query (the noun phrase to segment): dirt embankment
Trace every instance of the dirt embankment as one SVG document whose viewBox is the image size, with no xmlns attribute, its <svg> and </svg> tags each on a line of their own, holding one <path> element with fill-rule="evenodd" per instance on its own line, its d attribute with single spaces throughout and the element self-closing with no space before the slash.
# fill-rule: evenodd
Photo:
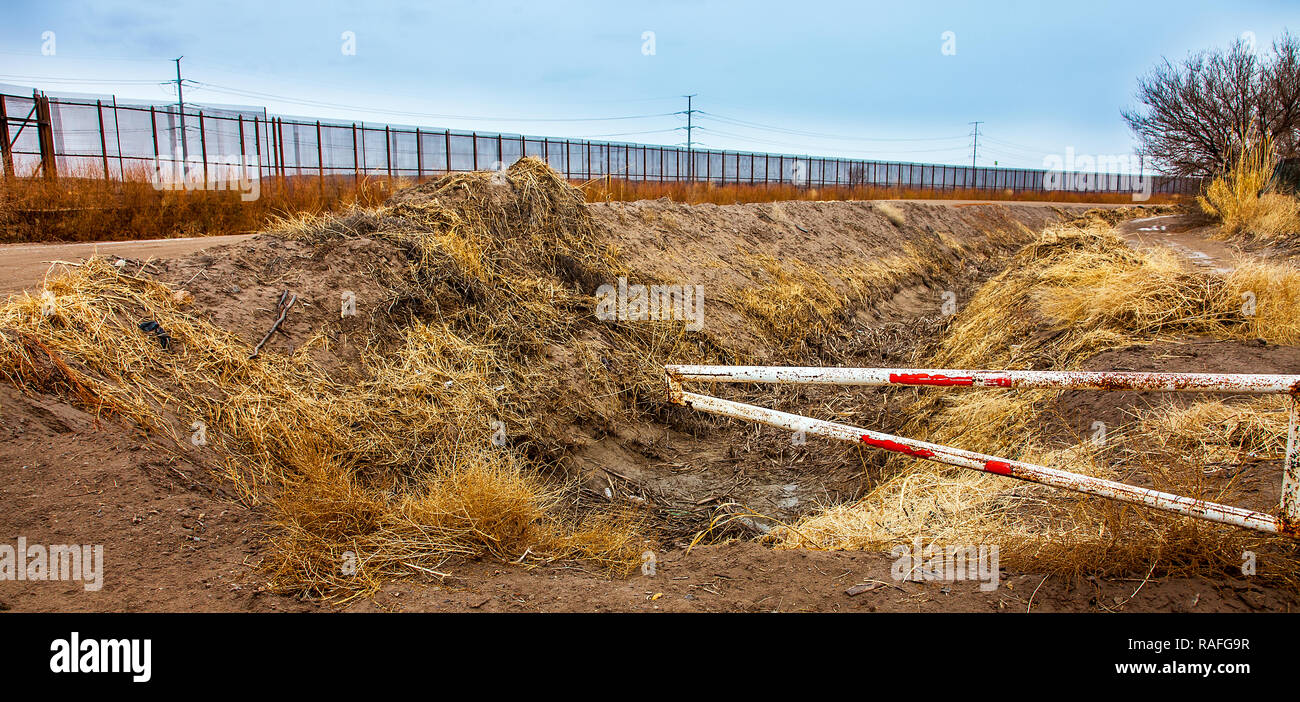
<svg viewBox="0 0 1300 702">
<path fill-rule="evenodd" d="M 686 206 L 657 201 L 589 206 L 599 236 L 617 248 L 630 279 L 700 286 L 705 295 L 703 329 L 713 354 L 737 362 L 903 365 L 925 350 L 944 321 L 944 302 L 962 299 L 1000 269 L 1006 256 L 1039 229 L 1084 208 L 995 205 L 955 208 L 929 204 L 848 202 Z M 649 510 L 668 580 L 679 567 L 686 585 L 665 586 L 669 600 L 654 599 L 647 581 L 610 581 L 567 570 L 524 570 L 493 562 L 449 561 L 459 581 L 386 587 L 388 595 L 419 609 L 511 609 L 553 592 L 550 608 L 669 609 L 834 609 L 838 607 L 896 609 L 1015 609 L 1021 606 L 980 592 L 951 602 L 890 585 L 849 600 L 845 570 L 888 582 L 888 566 L 874 555 L 774 553 L 755 545 L 706 548 L 686 556 L 679 550 L 722 504 L 733 502 L 782 519 L 859 496 L 880 463 L 849 448 L 797 444 L 779 433 L 710 418 L 641 416 L 625 423 L 597 422 L 557 410 L 536 420 L 565 476 L 581 483 L 583 501 Z M 162 453 L 135 430 L 85 416 L 52 397 L 31 397 L 7 389 L 0 403 L 0 487 L 10 508 L 0 515 L 0 535 L 25 535 L 31 543 L 105 543 L 109 569 L 104 591 L 89 597 L 65 585 L 0 583 L 0 602 L 12 609 L 285 609 L 300 606 L 293 600 L 257 593 L 256 565 L 267 547 L 255 538 L 262 514 L 232 502 L 211 472 L 218 460 L 201 452 Z M 314 243 L 267 234 L 167 261 L 125 261 L 125 272 L 193 293 L 192 314 L 234 334 L 251 348 L 268 332 L 282 291 L 296 294 L 298 301 L 266 352 L 284 354 L 305 346 L 318 372 L 344 385 L 365 380 L 367 355 L 394 344 L 387 332 L 395 315 L 411 312 L 411 300 L 397 292 L 410 271 L 408 251 L 381 237 L 357 231 Z M 823 416 L 886 429 L 898 423 L 883 395 L 869 392 L 846 398 L 807 389 L 781 389 L 766 399 Z M 572 349 L 551 348 L 543 366 L 599 404 Z M 1061 608 L 1093 609 L 1098 594 L 1061 590 Z M 340 316 L 340 305 L 356 300 L 357 316 Z M 762 300 L 790 298 L 788 306 L 763 307 Z M 825 304 L 803 305 L 809 289 Z M 395 606 L 381 595 L 368 606 Z M 1039 603 L 1057 596 L 1049 583 Z M 496 586 L 491 605 L 478 598 Z M 1225 596 L 1222 610 L 1237 606 Z"/>
</svg>

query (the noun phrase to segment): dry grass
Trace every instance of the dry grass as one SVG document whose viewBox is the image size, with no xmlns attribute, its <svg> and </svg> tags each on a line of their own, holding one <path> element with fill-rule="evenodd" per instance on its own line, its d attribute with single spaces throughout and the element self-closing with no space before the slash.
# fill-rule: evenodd
<svg viewBox="0 0 1300 702">
<path fill-rule="evenodd" d="M 926 367 L 1074 369 L 1099 350 L 1191 334 L 1227 339 L 1263 338 L 1275 343 L 1297 343 L 1300 332 L 1293 320 L 1300 316 L 1300 271 L 1256 262 L 1224 275 L 1193 271 L 1163 251 L 1134 251 L 1105 227 L 1095 223 L 1086 228 L 1062 227 L 1049 231 L 1014 257 L 1006 271 L 984 285 L 953 323 L 943 343 Z M 881 549 L 916 538 L 945 544 L 996 543 L 1008 567 L 1073 574 L 1232 572 L 1243 550 L 1265 550 L 1278 556 L 1269 575 L 1295 582 L 1300 570 L 1291 542 L 1240 530 L 894 455 L 888 462 L 892 473 L 861 501 L 832 507 L 775 534 L 782 547 Z M 1039 443 L 1056 394 L 1045 391 L 974 391 L 919 394 L 902 435 L 1108 478 L 1141 479 L 1156 488 L 1229 503 L 1238 497 L 1236 480 L 1210 480 L 1208 466 L 1228 455 L 1259 460 L 1280 458 L 1286 420 L 1275 400 L 1230 406 L 1208 401 L 1180 410 L 1163 409 L 1146 413 L 1128 435 L 1110 436 L 1104 448 L 1087 441 L 1061 447 Z M 1254 316 L 1243 314 L 1241 293 L 1254 290 L 1258 300 Z"/>
<path fill-rule="evenodd" d="M 572 508 L 575 486 L 545 478 L 563 452 L 563 424 L 581 417 L 598 424 L 660 409 L 662 363 L 669 358 L 707 358 L 699 337 L 684 330 L 684 323 L 608 324 L 595 321 L 588 286 L 623 272 L 615 253 L 597 241 L 580 195 L 532 158 L 510 168 L 508 187 L 494 186 L 487 174 L 456 175 L 408 193 L 382 208 L 281 221 L 279 234 L 308 240 L 362 235 L 387 239 L 404 247 L 412 268 L 391 295 L 395 306 L 416 314 L 387 320 L 387 353 L 368 352 L 364 382 L 343 386 L 329 382 L 312 364 L 309 351 L 329 340 L 320 334 L 286 357 L 269 351 L 250 361 L 248 343 L 192 314 L 158 282 L 127 275 L 98 258 L 47 282 L 52 301 L 27 294 L 0 308 L 0 376 L 25 389 L 59 394 L 105 417 L 123 417 L 187 452 L 190 426 L 201 420 L 228 485 L 245 501 L 273 506 L 266 565 L 272 586 L 283 591 L 344 600 L 373 591 L 386 578 L 437 574 L 448 557 L 486 555 L 528 564 L 557 559 L 580 559 L 599 572 L 628 572 L 644 545 L 637 513 L 584 514 Z M 170 352 L 134 327 L 141 319 L 157 320 L 173 338 Z M 549 359 L 549 349 L 569 348 L 579 369 Z M 574 392 L 572 374 L 585 376 L 591 392 Z M 505 427 L 506 445 L 492 442 L 496 420 Z"/>
<path fill-rule="evenodd" d="M 738 309 L 755 320 L 771 339 L 785 342 L 796 348 L 803 348 L 810 340 L 819 338 L 835 328 L 837 317 L 848 303 L 845 291 L 838 289 L 823 275 L 813 267 L 791 257 L 782 262 L 769 255 L 761 254 L 753 257 L 753 261 L 769 280 L 761 286 L 741 289 L 734 302 Z"/>
<path fill-rule="evenodd" d="M 1220 221 L 1221 234 L 1226 237 L 1247 237 L 1269 242 L 1278 241 L 1295 242 L 1300 235 L 1300 200 L 1289 195 L 1263 192 L 1272 177 L 1274 164 L 1270 142 L 1264 141 L 1252 147 L 1243 149 L 1232 168 L 1228 172 L 1212 181 L 1203 196 L 1198 196 L 1197 201 L 1202 211 Z"/>
<path fill-rule="evenodd" d="M 823 343 L 828 337 L 855 326 L 849 323 L 857 312 L 867 310 L 905 287 L 955 275 L 964 268 L 1032 238 L 1032 233 L 1021 227 L 986 231 L 977 243 L 970 245 L 943 232 L 921 231 L 907 232 L 907 240 L 897 247 L 900 251 L 865 260 L 854 256 L 839 265 L 817 268 L 792 257 L 779 260 L 768 254 L 746 254 L 758 285 L 741 289 L 730 296 L 729 302 L 749 318 L 773 346 L 796 355 L 805 350 L 826 351 Z M 902 227 L 906 218 L 900 210 L 876 203 L 873 207 L 895 226 Z"/>
<path fill-rule="evenodd" d="M 903 227 L 906 222 L 904 214 L 897 208 L 887 203 L 881 203 L 876 205 L 876 209 L 882 213 L 895 227 Z"/>
</svg>

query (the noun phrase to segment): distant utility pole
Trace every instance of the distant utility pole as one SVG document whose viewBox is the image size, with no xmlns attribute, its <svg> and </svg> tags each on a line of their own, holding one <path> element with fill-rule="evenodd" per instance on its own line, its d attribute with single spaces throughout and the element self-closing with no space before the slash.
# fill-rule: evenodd
<svg viewBox="0 0 1300 702">
<path fill-rule="evenodd" d="M 688 108 L 685 112 L 687 119 L 687 130 L 686 146 L 688 157 L 688 179 L 693 180 L 694 172 L 694 161 L 692 151 L 692 144 L 693 114 L 695 111 L 692 107 L 692 99 L 699 94 L 684 95 L 688 101 Z"/>
<path fill-rule="evenodd" d="M 187 142 L 187 135 L 185 123 L 183 92 L 183 82 L 181 74 L 180 62 L 183 56 L 174 59 L 176 66 L 176 85 L 178 96 L 178 111 L 180 123 L 180 137 L 182 149 L 182 155 L 184 159 L 188 160 Z"/>
<path fill-rule="evenodd" d="M 979 125 L 983 123 L 982 121 L 969 122 L 974 125 L 974 130 L 973 137 L 974 137 L 972 149 L 972 168 L 976 167 L 976 159 L 979 129 Z"/>
</svg>

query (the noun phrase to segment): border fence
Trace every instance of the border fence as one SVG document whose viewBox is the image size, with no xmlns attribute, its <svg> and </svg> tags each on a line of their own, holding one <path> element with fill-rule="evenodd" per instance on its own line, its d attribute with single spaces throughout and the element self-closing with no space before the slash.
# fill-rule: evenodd
<svg viewBox="0 0 1300 702">
<path fill-rule="evenodd" d="M 638 144 L 281 117 L 260 110 L 168 105 L 128 104 L 116 100 L 52 97 L 35 90 L 31 96 L 0 93 L 0 169 L 4 177 L 73 175 L 109 179 L 148 179 L 159 172 L 159 164 L 185 162 L 207 184 L 210 177 L 230 177 L 228 168 L 238 166 L 241 179 L 310 176 L 382 176 L 421 179 L 447 173 L 504 168 L 526 155 L 540 158 L 569 180 L 618 179 L 666 182 L 708 182 L 716 184 L 780 184 L 811 187 L 874 187 L 927 190 L 1072 191 L 1107 193 L 1136 192 L 1134 176 L 1112 172 L 1055 171 L 866 160 Z M 1149 175 L 1151 194 L 1194 194 L 1200 190 L 1200 178 Z"/>
</svg>

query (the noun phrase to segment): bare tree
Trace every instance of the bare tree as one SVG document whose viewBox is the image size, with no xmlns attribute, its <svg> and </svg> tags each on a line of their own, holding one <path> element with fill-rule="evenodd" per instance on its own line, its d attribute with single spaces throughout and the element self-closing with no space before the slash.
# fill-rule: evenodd
<svg viewBox="0 0 1300 702">
<path fill-rule="evenodd" d="M 1294 156 L 1300 147 L 1300 40 L 1286 32 L 1274 42 L 1268 55 L 1260 56 L 1244 41 L 1239 40 L 1228 49 L 1198 52 L 1176 66 L 1167 59 L 1138 81 L 1137 97 L 1144 107 L 1122 111 L 1123 116 L 1138 138 L 1142 152 L 1149 156 L 1158 170 L 1169 174 L 1203 176 L 1221 172 L 1244 146 L 1265 137 L 1272 138 L 1276 158 Z"/>
</svg>

